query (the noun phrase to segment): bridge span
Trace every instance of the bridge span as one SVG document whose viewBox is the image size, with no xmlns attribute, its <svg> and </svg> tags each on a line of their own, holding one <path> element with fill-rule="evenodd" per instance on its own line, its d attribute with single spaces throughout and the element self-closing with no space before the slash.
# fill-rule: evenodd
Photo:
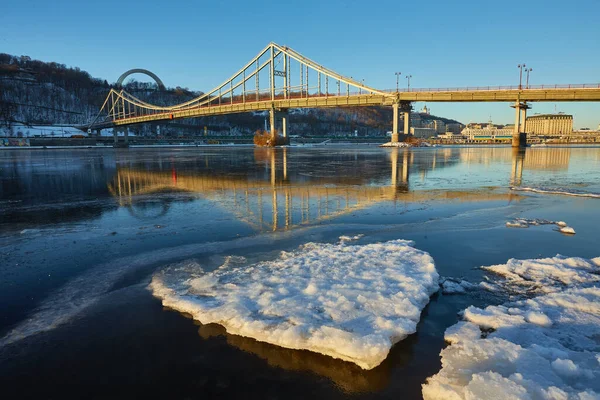
<svg viewBox="0 0 600 400">
<path fill-rule="evenodd" d="M 270 116 L 270 131 L 273 140 L 280 133 L 287 138 L 288 108 L 354 107 L 359 106 L 391 106 L 393 110 L 392 133 L 392 142 L 399 142 L 399 115 L 403 112 L 404 134 L 410 133 L 410 121 L 411 103 L 416 101 L 439 102 L 509 102 L 516 110 L 513 137 L 513 146 L 524 146 L 526 142 L 525 131 L 526 111 L 531 107 L 530 102 L 549 101 L 600 101 L 600 84 L 518 86 L 452 88 L 397 90 L 380 90 L 326 68 L 288 47 L 271 43 L 225 82 L 205 94 L 180 104 L 169 106 L 152 105 L 123 90 L 111 89 L 97 116 L 87 128 L 94 129 L 159 121 L 247 112 L 268 111 Z"/>
</svg>

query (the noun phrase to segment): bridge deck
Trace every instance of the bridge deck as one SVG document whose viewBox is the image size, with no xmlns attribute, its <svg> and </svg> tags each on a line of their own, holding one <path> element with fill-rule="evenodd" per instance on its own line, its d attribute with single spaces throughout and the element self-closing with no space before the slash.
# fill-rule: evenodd
<svg viewBox="0 0 600 400">
<path fill-rule="evenodd" d="M 228 114 L 269 110 L 273 107 L 282 109 L 293 108 L 313 108 L 363 106 L 390 106 L 396 101 L 459 102 L 502 102 L 527 101 L 531 102 L 550 101 L 600 101 L 600 87 L 553 88 L 515 89 L 497 89 L 447 90 L 431 91 L 422 89 L 413 91 L 391 92 L 387 95 L 371 94 L 352 94 L 339 96 L 325 95 L 313 95 L 309 97 L 297 98 L 284 98 L 278 95 L 274 100 L 244 101 L 230 101 L 220 104 L 175 110 L 127 118 L 117 119 L 112 123 L 116 125 L 126 125 L 154 121 Z"/>
</svg>

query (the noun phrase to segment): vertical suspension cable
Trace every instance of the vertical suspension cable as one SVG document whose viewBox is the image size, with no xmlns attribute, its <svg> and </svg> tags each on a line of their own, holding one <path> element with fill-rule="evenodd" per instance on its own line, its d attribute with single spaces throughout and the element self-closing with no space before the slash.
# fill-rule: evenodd
<svg viewBox="0 0 600 400">
<path fill-rule="evenodd" d="M 303 96 L 304 78 L 304 64 L 301 63 L 300 66 L 300 98 L 304 97 Z"/>
<path fill-rule="evenodd" d="M 257 59 L 256 62 L 256 97 L 256 101 L 259 101 L 259 59 Z"/>
<path fill-rule="evenodd" d="M 244 68 L 243 73 L 243 79 L 242 96 L 242 103 L 245 103 L 246 87 L 246 71 Z"/>
</svg>

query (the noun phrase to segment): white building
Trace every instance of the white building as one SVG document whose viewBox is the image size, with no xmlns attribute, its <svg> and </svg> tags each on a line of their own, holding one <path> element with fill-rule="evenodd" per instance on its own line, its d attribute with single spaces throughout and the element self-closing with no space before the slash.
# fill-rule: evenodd
<svg viewBox="0 0 600 400">
<path fill-rule="evenodd" d="M 512 139 L 513 132 L 513 128 L 498 128 L 493 125 L 491 121 L 489 121 L 488 125 L 484 127 L 480 128 L 466 128 L 461 131 L 461 135 L 465 137 L 467 140 L 474 141 L 490 141 L 507 140 Z"/>
<path fill-rule="evenodd" d="M 436 130 L 431 128 L 410 127 L 410 132 L 414 137 L 419 138 L 426 138 L 435 137 L 437 134 Z"/>
</svg>

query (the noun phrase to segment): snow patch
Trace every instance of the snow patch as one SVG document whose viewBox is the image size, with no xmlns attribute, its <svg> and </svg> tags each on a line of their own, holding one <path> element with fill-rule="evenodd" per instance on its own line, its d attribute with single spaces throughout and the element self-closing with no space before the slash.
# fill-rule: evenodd
<svg viewBox="0 0 600 400">
<path fill-rule="evenodd" d="M 295 252 L 283 252 L 276 260 L 235 267 L 222 267 L 205 275 L 197 263 L 187 263 L 184 268 L 174 266 L 154 275 L 149 287 L 165 306 L 191 315 L 203 324 L 216 323 L 224 326 L 228 332 L 287 348 L 309 350 L 355 363 L 365 369 L 374 368 L 385 359 L 392 345 L 415 332 L 422 310 L 429 301 L 429 296 L 438 290 L 438 277 L 433 260 L 428 253 L 413 248 L 410 241 L 394 240 L 388 242 L 360 245 L 307 243 Z"/>
</svg>

